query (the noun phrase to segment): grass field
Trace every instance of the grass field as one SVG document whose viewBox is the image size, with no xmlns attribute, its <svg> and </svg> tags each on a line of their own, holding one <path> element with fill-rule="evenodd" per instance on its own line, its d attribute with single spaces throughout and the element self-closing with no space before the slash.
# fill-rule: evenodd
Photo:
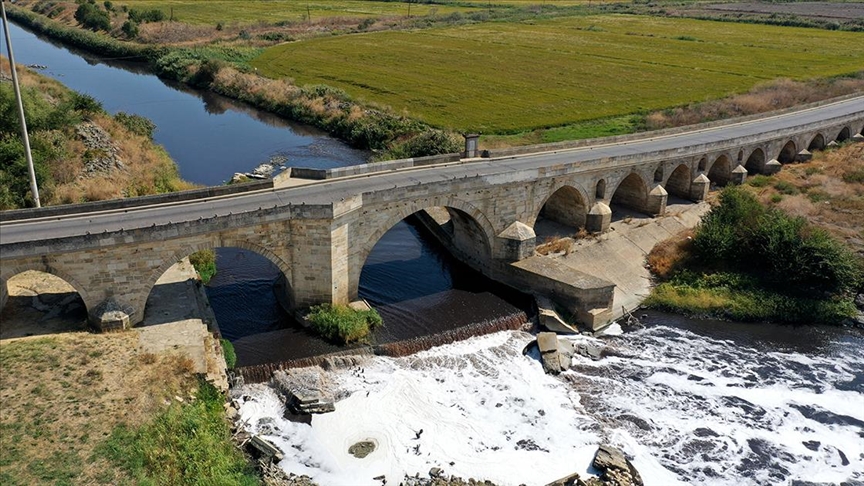
<svg viewBox="0 0 864 486">
<path fill-rule="evenodd" d="M 261 22 L 274 23 L 306 20 L 309 14 L 313 20 L 328 17 L 372 17 L 408 15 L 408 2 L 396 2 L 360 0 L 313 0 L 309 1 L 283 0 L 118 0 L 116 4 L 141 9 L 160 9 L 168 16 L 173 8 L 174 20 L 187 23 L 214 25 L 219 22 L 227 24 L 235 22 L 242 24 Z M 476 10 L 477 7 L 435 4 L 411 3 L 410 14 L 414 16 L 428 15 L 434 13 L 445 15 L 458 11 L 465 12 Z"/>
<path fill-rule="evenodd" d="M 490 133 L 510 133 L 650 110 L 715 98 L 747 90 L 759 82 L 780 77 L 809 78 L 835 75 L 860 70 L 864 49 L 858 33 L 654 17 L 602 15 L 517 23 L 491 23 L 415 31 L 393 31 L 314 39 L 271 47 L 252 62 L 262 75 L 293 78 L 298 84 L 326 84 L 342 88 L 355 98 L 386 105 L 437 126 Z"/>
</svg>

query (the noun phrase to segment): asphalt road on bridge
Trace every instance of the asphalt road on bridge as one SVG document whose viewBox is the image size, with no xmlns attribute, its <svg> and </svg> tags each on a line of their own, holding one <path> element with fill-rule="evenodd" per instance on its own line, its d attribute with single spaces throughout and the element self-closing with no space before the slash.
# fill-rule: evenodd
<svg viewBox="0 0 864 486">
<path fill-rule="evenodd" d="M 377 173 L 356 177 L 328 180 L 297 187 L 265 190 L 218 197 L 52 217 L 3 222 L 0 212 L 0 247 L 9 244 L 60 238 L 142 228 L 240 213 L 278 206 L 309 204 L 326 204 L 359 194 L 415 185 L 478 176 L 493 179 L 526 170 L 531 170 L 563 164 L 682 148 L 725 141 L 762 133 L 769 133 L 836 117 L 858 113 L 864 114 L 864 95 L 831 104 L 739 123 L 663 136 L 651 137 L 650 133 L 640 140 L 493 159 L 483 159 Z"/>
</svg>

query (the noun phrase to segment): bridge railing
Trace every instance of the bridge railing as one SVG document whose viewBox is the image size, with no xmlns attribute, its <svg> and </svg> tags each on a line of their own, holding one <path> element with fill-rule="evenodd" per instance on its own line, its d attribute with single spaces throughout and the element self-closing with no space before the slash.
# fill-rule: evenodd
<svg viewBox="0 0 864 486">
<path fill-rule="evenodd" d="M 640 132 L 629 134 L 559 142 L 495 149 L 488 149 L 481 152 L 482 158 L 495 158 L 543 152 L 549 152 L 603 144 L 612 144 L 666 136 L 687 132 L 708 129 L 781 115 L 859 97 L 862 93 L 854 93 L 848 95 L 777 110 L 738 117 L 718 120 L 692 125 Z"/>
<path fill-rule="evenodd" d="M 272 189 L 274 185 L 272 179 L 264 179 L 230 185 L 209 187 L 184 191 L 139 197 L 54 206 L 0 211 L 0 222 L 5 222 L 36 218 L 63 216 L 71 214 L 119 209 L 156 204 L 169 203 L 235 194 L 257 190 Z"/>
</svg>

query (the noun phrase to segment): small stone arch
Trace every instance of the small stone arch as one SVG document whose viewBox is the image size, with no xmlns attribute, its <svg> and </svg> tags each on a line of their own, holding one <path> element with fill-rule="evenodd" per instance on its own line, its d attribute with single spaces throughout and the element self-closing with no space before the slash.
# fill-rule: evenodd
<svg viewBox="0 0 864 486">
<path fill-rule="evenodd" d="M 644 178 L 636 172 L 632 172 L 619 182 L 615 189 L 611 198 L 612 205 L 618 205 L 631 208 L 641 212 L 648 212 L 647 205 L 648 189 Z"/>
<path fill-rule="evenodd" d="M 732 164 L 727 154 L 720 154 L 714 161 L 711 166 L 707 176 L 711 182 L 719 186 L 725 186 L 731 181 L 732 175 Z"/>
<path fill-rule="evenodd" d="M 595 200 L 601 200 L 605 199 L 606 189 L 606 183 L 605 179 L 601 179 L 596 183 L 595 190 Z"/>
<path fill-rule="evenodd" d="M 580 189 L 568 184 L 564 184 L 551 191 L 549 196 L 540 204 L 536 214 L 534 215 L 532 225 L 536 225 L 537 221 L 541 216 L 545 218 L 570 227 L 581 228 L 585 226 L 588 209 L 588 202 L 587 198 Z"/>
<path fill-rule="evenodd" d="M 813 136 L 813 137 L 808 145 L 807 150 L 811 152 L 823 150 L 826 145 L 825 138 L 820 132 Z"/>
<path fill-rule="evenodd" d="M 793 140 L 789 140 L 783 147 L 777 157 L 777 161 L 778 161 L 782 164 L 786 164 L 795 162 L 798 152 L 797 146 Z"/>
<path fill-rule="evenodd" d="M 835 141 L 839 143 L 848 140 L 851 136 L 851 132 L 850 128 L 848 126 L 844 127 L 840 130 L 835 138 Z"/>
<path fill-rule="evenodd" d="M 744 165 L 748 172 L 748 173 L 753 174 L 762 173 L 764 170 L 766 159 L 764 150 L 761 148 L 756 148 L 751 152 L 746 161 Z"/>
<path fill-rule="evenodd" d="M 664 185 L 668 193 L 677 197 L 685 199 L 690 199 L 690 191 L 692 179 L 691 170 L 689 166 L 685 164 L 679 164 L 672 172 Z"/>
<path fill-rule="evenodd" d="M 661 165 L 657 167 L 654 173 L 653 177 L 653 181 L 656 183 L 660 183 L 662 182 L 664 178 L 664 173 L 663 166 L 661 163 Z"/>
<path fill-rule="evenodd" d="M 707 157 L 702 157 L 699 161 L 697 166 L 697 170 L 701 172 L 705 171 L 707 167 Z"/>
<path fill-rule="evenodd" d="M 744 151 L 742 148 L 738 153 L 737 160 L 738 164 L 741 164 L 743 160 Z"/>
<path fill-rule="evenodd" d="M 0 276 L 0 311 L 2 311 L 8 297 L 8 289 L 7 284 L 9 279 L 27 271 L 37 271 L 49 274 L 62 279 L 77 291 L 85 305 L 85 309 L 88 313 L 100 303 L 92 300 L 88 292 L 88 289 L 68 273 L 43 261 L 30 263 L 16 266 L 3 272 Z"/>
</svg>

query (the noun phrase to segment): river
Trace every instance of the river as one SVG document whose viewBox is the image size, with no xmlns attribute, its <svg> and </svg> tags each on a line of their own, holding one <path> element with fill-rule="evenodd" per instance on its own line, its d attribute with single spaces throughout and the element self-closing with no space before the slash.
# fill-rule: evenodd
<svg viewBox="0 0 864 486">
<path fill-rule="evenodd" d="M 544 374 L 536 356 L 521 353 L 533 337 L 522 332 L 501 332 L 457 342 L 402 358 L 371 357 L 358 367 L 325 373 L 333 393 L 339 396 L 336 412 L 314 417 L 309 424 L 286 421 L 278 394 L 264 385 L 249 385 L 234 391 L 250 430 L 266 434 L 287 455 L 280 465 L 286 471 L 313 476 L 322 485 L 382 484 L 372 478 L 383 474 L 394 485 L 406 474 L 426 475 L 431 467 L 442 467 L 445 473 L 492 480 L 501 485 L 540 485 L 574 472 L 592 473 L 589 464 L 598 443 L 609 442 L 627 451 L 648 485 L 700 484 L 747 485 L 864 484 L 864 337 L 859 330 L 692 321 L 662 314 L 651 314 L 644 329 L 600 338 L 572 337 L 603 346 L 605 356 L 598 361 L 575 357 L 572 369 L 555 378 Z M 216 184 L 273 157 L 288 157 L 288 164 L 327 167 L 360 163 L 366 156 L 307 127 L 300 127 L 223 98 L 163 82 L 137 66 L 102 60 L 52 44 L 12 25 L 18 62 L 48 66 L 43 72 L 102 101 L 107 110 L 139 113 L 157 122 L 156 138 L 179 164 L 184 178 L 203 184 Z M 387 325 L 376 339 L 387 341 L 517 311 L 523 303 L 461 266 L 407 221 L 400 223 L 377 244 L 361 276 L 361 293 L 383 311 Z M 224 333 L 236 343 L 247 364 L 335 349 L 293 325 L 272 294 L 278 272 L 264 257 L 233 249 L 218 250 L 219 272 L 207 290 Z M 363 460 L 348 455 L 349 446 L 363 439 L 377 443 L 377 449 Z"/>
</svg>

